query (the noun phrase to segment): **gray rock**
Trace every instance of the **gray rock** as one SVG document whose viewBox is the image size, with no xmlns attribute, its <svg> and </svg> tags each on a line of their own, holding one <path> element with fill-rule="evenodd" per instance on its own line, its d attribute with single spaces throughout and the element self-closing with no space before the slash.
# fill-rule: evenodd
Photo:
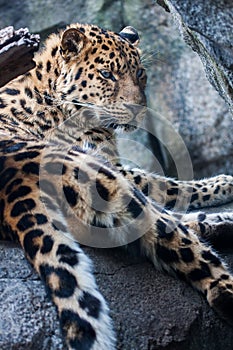
<svg viewBox="0 0 233 350">
<path fill-rule="evenodd" d="M 60 337 L 59 324 L 56 312 L 50 300 L 46 297 L 46 293 L 44 287 L 39 278 L 34 272 L 25 259 L 21 250 L 19 247 L 1 243 L 0 250 L 1 261 L 0 266 L 0 303 L 1 307 L 0 328 L 0 350 L 26 349 L 29 350 L 40 349 L 44 350 L 53 349 L 63 349 L 62 342 Z"/>
<path fill-rule="evenodd" d="M 184 40 L 199 54 L 204 66 L 209 80 L 214 87 L 229 105 L 232 110 L 233 107 L 233 30 L 233 19 L 232 14 L 233 8 L 233 4 L 231 0 L 212 1 L 211 4 L 205 1 L 191 0 L 183 2 L 175 0 L 165 0 L 165 3 L 178 22 L 179 27 L 182 33 Z"/>
<path fill-rule="evenodd" d="M 181 49 L 180 60 L 175 54 L 175 63 L 177 67 L 174 71 L 172 80 L 174 95 L 165 93 L 169 104 L 174 103 L 173 115 L 170 120 L 174 122 L 185 142 L 193 160 L 194 174 L 199 177 L 210 175 L 222 172 L 232 173 L 233 169 L 231 160 L 232 150 L 232 115 L 210 87 L 204 77 L 202 69 L 196 56 L 188 51 Z M 181 31 L 184 39 L 201 58 L 208 78 L 218 92 L 232 109 L 233 94 L 232 92 L 233 78 L 232 62 L 233 64 L 232 27 L 233 23 L 232 14 L 233 5 L 231 1 L 212 1 L 211 3 L 202 1 L 187 1 L 183 2 L 173 1 L 165 1 Z"/>
<path fill-rule="evenodd" d="M 151 264 L 141 258 L 134 257 L 119 249 L 101 250 L 86 248 L 86 252 L 93 260 L 96 280 L 111 309 L 111 313 L 118 338 L 118 350 L 146 349 L 167 350 L 232 350 L 233 338 L 233 330 L 215 315 L 201 296 L 184 282 L 175 279 L 155 270 Z M 61 338 L 59 326 L 55 309 L 52 304 L 47 298 L 43 285 L 26 261 L 20 248 L 7 244 L 2 243 L 0 247 L 0 307 L 1 311 L 0 326 L 0 350 L 42 350 L 55 350 L 64 349 Z"/>
</svg>

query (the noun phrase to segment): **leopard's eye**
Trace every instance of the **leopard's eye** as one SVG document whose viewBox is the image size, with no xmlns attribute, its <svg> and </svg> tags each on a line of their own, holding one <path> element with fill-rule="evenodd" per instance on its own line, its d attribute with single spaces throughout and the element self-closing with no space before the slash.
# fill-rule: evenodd
<svg viewBox="0 0 233 350">
<path fill-rule="evenodd" d="M 141 78 L 144 72 L 144 70 L 140 68 L 138 69 L 136 74 L 138 79 Z"/>
<path fill-rule="evenodd" d="M 103 78 L 107 79 L 111 79 L 112 81 L 116 81 L 116 80 L 113 74 L 111 74 L 113 73 L 107 70 L 101 70 L 99 71 Z"/>
<path fill-rule="evenodd" d="M 105 78 L 107 79 L 111 78 L 111 75 L 112 73 L 106 70 L 100 70 L 101 75 Z"/>
</svg>

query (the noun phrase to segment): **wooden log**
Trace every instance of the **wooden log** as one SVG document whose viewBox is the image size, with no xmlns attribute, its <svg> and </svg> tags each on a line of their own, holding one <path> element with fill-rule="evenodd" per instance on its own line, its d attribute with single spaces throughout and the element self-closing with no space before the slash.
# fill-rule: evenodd
<svg viewBox="0 0 233 350">
<path fill-rule="evenodd" d="M 11 26 L 0 30 L 0 87 L 3 86 L 10 81 L 20 75 L 25 73 L 36 66 L 33 60 L 34 52 L 38 51 L 40 39 L 39 35 L 30 34 L 27 28 L 22 28 L 15 31 L 13 27 Z"/>
</svg>

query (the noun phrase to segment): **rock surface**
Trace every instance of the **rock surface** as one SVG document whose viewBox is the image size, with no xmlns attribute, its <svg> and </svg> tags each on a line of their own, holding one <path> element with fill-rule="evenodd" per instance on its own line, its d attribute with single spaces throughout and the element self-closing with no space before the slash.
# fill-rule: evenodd
<svg viewBox="0 0 233 350">
<path fill-rule="evenodd" d="M 209 2 L 194 0 L 188 0 L 184 2 L 176 0 L 165 0 L 165 4 L 177 21 L 185 42 L 190 45 L 193 50 L 197 52 L 201 59 L 205 68 L 207 76 L 210 82 L 229 105 L 233 113 L 233 30 L 233 18 L 232 14 L 233 8 L 233 4 L 231 0 L 212 1 L 210 6 Z"/>
<path fill-rule="evenodd" d="M 155 270 L 150 263 L 142 259 L 130 256 L 120 249 L 104 250 L 86 249 L 87 254 L 92 258 L 97 282 L 110 307 L 113 320 L 118 339 L 118 350 L 231 350 L 233 342 L 233 329 L 219 319 L 209 307 L 202 296 L 196 292 L 184 282 L 175 279 Z M 0 307 L 1 311 L 0 326 L 0 350 L 55 350 L 64 349 L 60 336 L 59 327 L 55 309 L 47 298 L 43 285 L 27 263 L 20 248 L 6 244 L 0 244 L 1 263 L 0 268 Z"/>
<path fill-rule="evenodd" d="M 232 109 L 233 103 L 233 33 L 232 29 L 233 23 L 232 11 L 233 7 L 232 1 L 219 1 L 215 0 L 210 3 L 196 0 L 183 2 L 174 0 L 168 1 L 159 1 L 159 3 L 166 3 L 184 39 L 200 57 L 205 69 L 205 73 L 210 81 L 228 104 L 224 104 L 206 80 L 204 76 L 204 71 L 196 54 L 183 47 L 173 36 L 177 34 L 172 34 L 172 26 L 168 25 L 168 31 L 171 35 L 169 42 L 169 49 L 173 48 L 171 58 L 171 73 L 165 75 L 163 92 L 164 104 L 161 111 L 169 118 L 181 135 L 191 155 L 193 162 L 194 173 L 197 178 L 223 172 L 232 173 L 233 169 L 231 158 L 232 152 L 232 116 L 227 107 Z M 169 85 L 172 91 L 166 91 Z M 171 83 L 166 83 L 169 78 Z"/>
</svg>

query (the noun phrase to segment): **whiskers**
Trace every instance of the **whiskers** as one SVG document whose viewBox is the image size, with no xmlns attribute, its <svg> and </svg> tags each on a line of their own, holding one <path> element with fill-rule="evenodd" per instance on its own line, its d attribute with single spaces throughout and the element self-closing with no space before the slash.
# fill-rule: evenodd
<svg viewBox="0 0 233 350">
<path fill-rule="evenodd" d="M 157 62 L 162 62 L 162 63 L 166 62 L 161 58 L 161 55 L 159 51 L 153 50 L 145 50 L 141 55 L 141 61 L 144 67 L 147 68 L 148 68 L 153 64 Z"/>
<path fill-rule="evenodd" d="M 98 116 L 101 123 L 102 124 L 106 125 L 106 127 L 110 127 L 110 125 L 117 122 L 117 118 L 102 108 L 103 109 L 98 110 Z"/>
</svg>

